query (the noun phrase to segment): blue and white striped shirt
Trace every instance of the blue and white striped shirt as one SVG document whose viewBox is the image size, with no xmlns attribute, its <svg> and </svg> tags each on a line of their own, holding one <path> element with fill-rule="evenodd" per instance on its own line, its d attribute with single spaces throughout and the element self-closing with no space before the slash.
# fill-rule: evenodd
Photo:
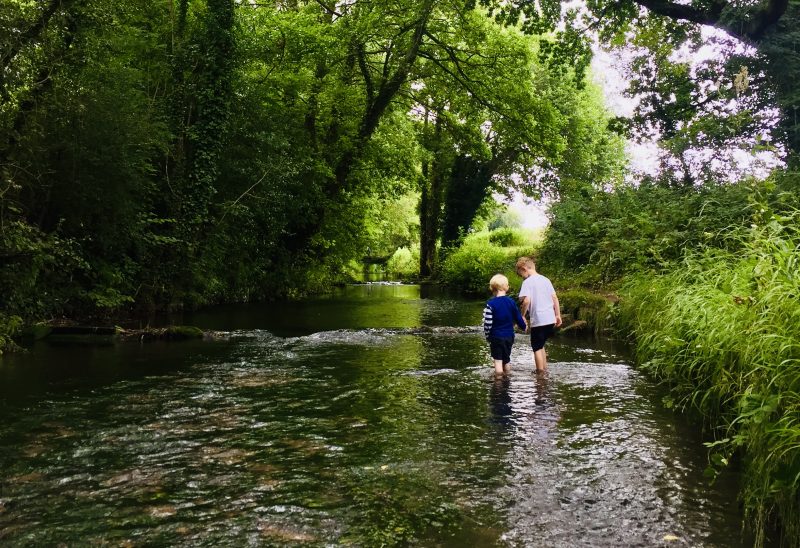
<svg viewBox="0 0 800 548">
<path fill-rule="evenodd" d="M 484 333 L 486 338 L 495 337 L 509 338 L 514 336 L 514 324 L 519 325 L 521 329 L 525 329 L 526 325 L 514 300 L 507 296 L 498 296 L 491 299 L 487 302 L 483 312 L 483 321 Z"/>
</svg>

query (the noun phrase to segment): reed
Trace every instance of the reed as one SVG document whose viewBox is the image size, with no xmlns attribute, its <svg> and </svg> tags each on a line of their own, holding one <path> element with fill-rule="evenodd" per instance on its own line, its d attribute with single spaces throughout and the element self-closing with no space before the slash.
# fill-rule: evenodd
<svg viewBox="0 0 800 548">
<path fill-rule="evenodd" d="M 766 542 L 766 531 L 778 524 L 785 544 L 800 545 L 800 515 L 798 511 L 798 489 L 800 485 L 800 270 L 800 210 L 774 218 L 744 234 L 738 251 L 707 249 L 689 253 L 673 270 L 660 274 L 639 274 L 629 279 L 621 289 L 618 327 L 634 340 L 637 359 L 645 369 L 672 387 L 667 404 L 699 413 L 713 432 L 709 473 L 729 464 L 734 456 L 741 460 L 743 476 L 741 498 L 758 547 Z"/>
</svg>

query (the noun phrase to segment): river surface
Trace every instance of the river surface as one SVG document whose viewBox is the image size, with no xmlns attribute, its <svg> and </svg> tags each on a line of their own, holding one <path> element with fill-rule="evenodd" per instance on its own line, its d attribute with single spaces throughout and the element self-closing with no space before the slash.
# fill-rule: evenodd
<svg viewBox="0 0 800 548">
<path fill-rule="evenodd" d="M 27 354 L 0 358 L 0 544 L 18 546 L 383 546 L 741 546 L 740 516 L 732 480 L 710 485 L 702 475 L 708 461 L 697 429 L 661 406 L 662 391 L 630 365 L 623 351 L 606 341 L 557 338 L 549 343 L 550 370 L 543 379 L 534 376 L 530 347 L 518 336 L 509 378 L 495 380 L 479 325 L 483 302 L 429 294 L 419 286 L 351 286 L 330 297 L 306 302 L 222 307 L 182 318 L 185 323 L 231 333 L 225 340 L 164 343 L 38 344 Z"/>
</svg>

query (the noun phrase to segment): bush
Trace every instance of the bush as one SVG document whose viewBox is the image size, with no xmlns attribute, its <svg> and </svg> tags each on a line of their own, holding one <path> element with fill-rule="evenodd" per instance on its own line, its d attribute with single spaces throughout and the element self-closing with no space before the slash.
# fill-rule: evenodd
<svg viewBox="0 0 800 548">
<path fill-rule="evenodd" d="M 14 351 L 18 350 L 18 346 L 13 342 L 13 337 L 17 335 L 22 326 L 22 319 L 18 316 L 0 313 L 0 356 L 6 351 Z"/>
<path fill-rule="evenodd" d="M 443 283 L 455 286 L 466 292 L 476 294 L 486 294 L 488 290 L 488 283 L 493 274 L 502 273 L 509 278 L 512 292 L 518 291 L 521 281 L 515 274 L 516 259 L 520 256 L 533 254 L 533 247 L 498 247 L 491 244 L 489 235 L 485 232 L 468 236 L 461 246 L 450 252 L 442 262 L 440 278 Z"/>
<path fill-rule="evenodd" d="M 741 244 L 732 227 L 748 226 L 757 214 L 755 195 L 760 189 L 750 183 L 693 188 L 672 188 L 646 182 L 637 187 L 622 187 L 610 192 L 599 191 L 566 198 L 550 207 L 551 222 L 547 230 L 541 253 L 542 262 L 555 268 L 579 283 L 587 285 L 607 284 L 627 274 L 644 270 L 663 270 L 682 257 L 685 249 L 701 246 L 735 249 Z"/>
<path fill-rule="evenodd" d="M 386 272 L 388 277 L 392 279 L 407 280 L 416 279 L 419 275 L 419 267 L 420 261 L 418 245 L 413 245 L 410 249 L 406 247 L 398 248 L 388 262 L 386 266 Z"/>
<path fill-rule="evenodd" d="M 610 327 L 612 315 L 615 309 L 611 301 L 604 296 L 581 289 L 572 289 L 557 292 L 561 311 L 564 316 L 568 315 L 574 320 L 584 321 L 593 332 L 598 333 Z"/>
<path fill-rule="evenodd" d="M 525 244 L 528 239 L 522 229 L 505 227 L 494 230 L 489 233 L 489 242 L 495 245 L 503 247 L 521 246 Z"/>
<path fill-rule="evenodd" d="M 502 228 L 521 228 L 522 224 L 522 215 L 516 211 L 510 209 L 506 206 L 501 206 L 491 212 L 491 217 L 487 220 L 488 224 L 488 230 L 493 231 Z"/>
</svg>

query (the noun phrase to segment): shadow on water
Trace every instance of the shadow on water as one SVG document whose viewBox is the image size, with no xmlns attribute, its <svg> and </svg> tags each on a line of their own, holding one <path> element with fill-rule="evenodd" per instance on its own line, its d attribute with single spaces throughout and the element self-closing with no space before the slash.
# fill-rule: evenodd
<svg viewBox="0 0 800 548">
<path fill-rule="evenodd" d="M 364 286 L 345 290 L 338 296 L 305 302 L 222 308 L 191 315 L 191 324 L 232 331 L 230 341 L 88 347 L 37 346 L 29 354 L 0 362 L 0 408 L 5 416 L 0 431 L 0 543 L 29 546 L 67 544 L 332 546 L 742 546 L 734 485 L 722 482 L 710 487 L 702 477 L 706 459 L 698 432 L 659 404 L 662 392 L 628 364 L 623 353 L 608 342 L 555 339 L 549 346 L 551 366 L 547 375 L 537 377 L 523 336 L 517 339 L 510 376 L 495 379 L 479 325 L 483 303 L 444 295 L 422 298 L 417 286 Z"/>
</svg>

